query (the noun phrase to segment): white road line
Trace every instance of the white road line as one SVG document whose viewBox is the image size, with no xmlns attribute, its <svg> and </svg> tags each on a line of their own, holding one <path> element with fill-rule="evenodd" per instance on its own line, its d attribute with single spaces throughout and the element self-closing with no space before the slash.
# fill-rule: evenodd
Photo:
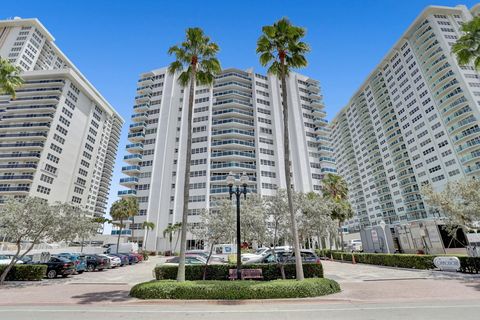
<svg viewBox="0 0 480 320">
<path fill-rule="evenodd" d="M 436 306 L 429 305 L 421 306 L 407 306 L 363 307 L 341 308 L 322 308 L 300 309 L 287 309 L 237 310 L 157 310 L 132 310 L 124 309 L 118 310 L 118 306 L 111 306 L 117 308 L 116 310 L 106 309 L 26 309 L 0 309 L 0 313 L 9 313 L 13 312 L 26 313 L 37 312 L 50 313 L 69 313 L 73 312 L 94 313 L 134 313 L 138 314 L 145 313 L 152 313 L 167 314 L 171 313 L 175 314 L 180 313 L 184 314 L 187 313 L 195 314 L 206 313 L 219 314 L 224 313 L 228 314 L 239 313 L 274 313 L 297 312 L 305 312 L 338 311 L 346 311 L 397 310 L 422 309 L 447 309 L 480 308 L 480 304 L 476 304 L 472 305 L 456 305 L 446 306 L 442 305 Z M 132 308 L 136 308 L 133 305 Z"/>
</svg>

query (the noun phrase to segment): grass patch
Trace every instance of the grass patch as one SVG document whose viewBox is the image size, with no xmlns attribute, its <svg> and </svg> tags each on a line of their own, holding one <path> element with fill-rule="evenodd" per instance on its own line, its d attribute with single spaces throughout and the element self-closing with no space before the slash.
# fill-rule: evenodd
<svg viewBox="0 0 480 320">
<path fill-rule="evenodd" d="M 195 281 L 176 282 L 175 280 L 165 280 L 145 282 L 135 285 L 130 292 L 130 296 L 142 299 L 183 299 L 187 300 L 194 299 L 238 300 L 253 299 L 303 298 L 321 296 L 340 292 L 340 287 L 338 283 L 332 280 L 323 278 L 314 278 L 301 281 L 290 280 L 256 281 L 221 281 L 217 280 Z"/>
</svg>

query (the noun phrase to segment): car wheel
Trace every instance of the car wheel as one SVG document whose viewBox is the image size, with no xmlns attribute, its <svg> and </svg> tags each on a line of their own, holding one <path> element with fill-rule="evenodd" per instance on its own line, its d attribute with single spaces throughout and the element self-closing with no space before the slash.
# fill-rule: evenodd
<svg viewBox="0 0 480 320">
<path fill-rule="evenodd" d="M 54 270 L 50 270 L 49 272 L 48 270 L 47 277 L 47 278 L 52 279 L 56 278 L 57 276 L 57 272 Z"/>
<path fill-rule="evenodd" d="M 87 271 L 92 272 L 96 269 L 95 268 L 93 264 L 91 264 L 87 266 Z"/>
</svg>

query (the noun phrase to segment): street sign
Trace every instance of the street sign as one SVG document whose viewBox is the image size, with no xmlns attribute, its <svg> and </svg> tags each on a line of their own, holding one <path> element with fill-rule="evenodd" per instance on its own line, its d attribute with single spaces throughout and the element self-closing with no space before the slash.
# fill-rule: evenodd
<svg viewBox="0 0 480 320">
<path fill-rule="evenodd" d="M 436 267 L 443 271 L 457 271 L 460 267 L 460 261 L 457 257 L 453 257 L 444 256 L 440 257 L 436 257 L 433 262 Z"/>
<path fill-rule="evenodd" d="M 376 230 L 374 229 L 372 229 L 371 232 L 372 241 L 374 242 L 378 242 L 378 234 Z"/>
</svg>

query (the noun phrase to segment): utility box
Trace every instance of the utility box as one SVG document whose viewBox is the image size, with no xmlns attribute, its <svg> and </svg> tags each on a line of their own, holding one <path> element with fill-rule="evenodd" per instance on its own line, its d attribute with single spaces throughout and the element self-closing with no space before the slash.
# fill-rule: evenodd
<svg viewBox="0 0 480 320">
<path fill-rule="evenodd" d="M 394 242 L 392 232 L 390 226 L 385 225 L 385 232 L 381 226 L 366 227 L 368 228 L 360 230 L 360 234 L 362 243 L 363 252 L 372 253 L 393 253 L 397 250 Z"/>
</svg>

